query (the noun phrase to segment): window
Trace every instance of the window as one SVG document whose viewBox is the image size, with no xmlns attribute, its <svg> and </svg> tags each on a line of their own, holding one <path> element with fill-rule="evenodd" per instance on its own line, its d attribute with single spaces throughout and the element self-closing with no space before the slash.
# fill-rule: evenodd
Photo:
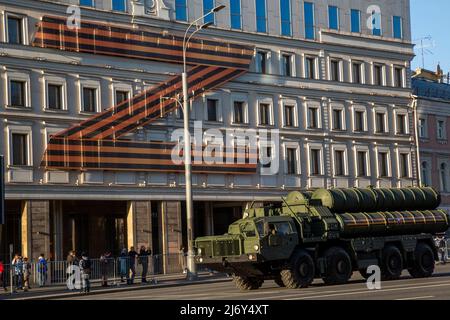
<svg viewBox="0 0 450 320">
<path fill-rule="evenodd" d="M 397 134 L 401 134 L 403 135 L 407 133 L 406 126 L 406 120 L 407 118 L 405 114 L 398 114 L 397 117 Z"/>
<path fill-rule="evenodd" d="M 260 119 L 260 125 L 270 125 L 270 104 L 264 103 L 260 103 L 259 107 Z"/>
<path fill-rule="evenodd" d="M 386 131 L 386 114 L 382 112 L 377 112 L 376 115 L 376 133 L 385 133 Z"/>
<path fill-rule="evenodd" d="M 218 115 L 217 111 L 218 105 L 218 100 L 214 99 L 207 99 L 207 120 L 215 122 L 219 120 L 218 119 L 217 115 Z"/>
<path fill-rule="evenodd" d="M 12 165 L 20 166 L 24 166 L 28 165 L 28 135 L 26 134 L 12 133 Z"/>
<path fill-rule="evenodd" d="M 207 16 L 204 17 L 204 23 L 211 23 L 215 24 L 215 13 L 207 14 L 213 10 L 215 6 L 214 1 L 216 0 L 203 0 L 203 14 Z"/>
<path fill-rule="evenodd" d="M 431 185 L 429 171 L 429 167 L 427 162 L 425 161 L 423 161 L 421 166 L 422 174 L 422 181 L 424 186 L 428 186 Z"/>
<path fill-rule="evenodd" d="M 96 112 L 97 110 L 97 89 L 95 88 L 84 87 L 83 90 L 83 105 L 82 110 L 85 112 Z M 116 100 L 117 98 L 117 91 L 116 93 Z"/>
<path fill-rule="evenodd" d="M 94 0 L 81 0 L 79 1 L 80 5 L 81 6 L 94 7 Z"/>
<path fill-rule="evenodd" d="M 329 6 L 328 9 L 329 25 L 329 29 L 335 30 L 339 30 L 339 8 L 335 6 Z"/>
<path fill-rule="evenodd" d="M 179 21 L 186 21 L 188 20 L 187 13 L 187 0 L 176 0 L 175 3 L 175 8 L 176 20 Z"/>
<path fill-rule="evenodd" d="M 380 178 L 387 177 L 389 176 L 388 171 L 388 153 L 386 152 L 381 152 L 380 151 L 378 160 L 379 162 L 379 176 Z"/>
<path fill-rule="evenodd" d="M 437 123 L 437 138 L 440 140 L 445 140 L 447 139 L 446 134 L 445 125 L 445 121 L 441 120 L 438 120 Z"/>
<path fill-rule="evenodd" d="M 256 62 L 255 60 L 256 66 L 256 72 L 264 74 L 267 74 L 267 52 L 262 51 L 258 51 L 256 54 Z"/>
<path fill-rule="evenodd" d="M 23 19 L 19 17 L 11 16 L 7 16 L 7 32 L 8 40 L 7 38 L 8 43 L 13 44 L 23 44 L 24 33 L 23 32 Z"/>
<path fill-rule="evenodd" d="M 267 25 L 266 4 L 266 0 L 255 0 L 256 2 L 256 24 L 257 32 L 266 33 L 267 31 Z"/>
<path fill-rule="evenodd" d="M 362 75 L 361 71 L 362 65 L 361 63 L 356 62 L 352 64 L 353 79 L 353 83 L 362 84 Z"/>
<path fill-rule="evenodd" d="M 234 29 L 240 30 L 242 27 L 241 8 L 241 0 L 230 0 L 230 10 L 231 28 Z"/>
<path fill-rule="evenodd" d="M 62 97 L 63 91 L 63 86 L 58 84 L 48 84 L 47 87 L 47 107 L 48 109 L 57 110 L 62 110 L 63 108 L 63 95 Z"/>
<path fill-rule="evenodd" d="M 333 109 L 333 130 L 343 130 L 343 110 L 339 109 Z"/>
<path fill-rule="evenodd" d="M 440 166 L 440 178 L 441 190 L 442 192 L 446 192 L 448 191 L 447 174 L 447 165 L 444 163 L 443 162 Z"/>
<path fill-rule="evenodd" d="M 418 130 L 419 128 L 419 137 L 422 138 L 426 138 L 427 136 L 427 123 L 426 119 L 422 118 L 420 118 L 419 121 Z"/>
<path fill-rule="evenodd" d="M 354 126 L 355 124 L 355 129 L 353 129 L 357 132 L 364 132 L 365 130 L 365 112 L 363 111 L 355 111 L 355 121 Z"/>
<path fill-rule="evenodd" d="M 264 153 L 264 149 L 266 151 L 265 156 L 264 154 L 265 160 L 263 165 L 263 168 L 269 168 L 271 167 L 272 155 L 272 148 L 268 146 L 266 146 L 262 148 Z"/>
<path fill-rule="evenodd" d="M 26 82 L 24 81 L 11 80 L 10 83 L 10 104 L 11 106 L 20 107 L 25 107 L 26 105 Z"/>
<path fill-rule="evenodd" d="M 382 32 L 381 31 L 381 22 L 382 24 L 381 17 L 381 13 L 377 13 L 376 11 L 372 11 L 372 16 L 371 14 L 372 20 L 372 24 L 371 26 L 372 30 L 372 34 L 375 36 L 381 36 Z"/>
<path fill-rule="evenodd" d="M 363 151 L 358 151 L 357 154 L 357 176 L 360 177 L 366 177 L 368 176 L 367 165 L 367 152 Z"/>
<path fill-rule="evenodd" d="M 330 80 L 333 81 L 340 81 L 340 61 L 336 60 L 331 60 L 330 65 Z"/>
<path fill-rule="evenodd" d="M 287 173 L 288 175 L 292 175 L 297 174 L 297 150 L 293 148 L 289 148 L 286 150 L 287 156 Z"/>
<path fill-rule="evenodd" d="M 289 54 L 282 54 L 281 59 L 281 75 L 284 76 L 291 77 L 292 75 L 292 56 Z"/>
<path fill-rule="evenodd" d="M 291 19 L 291 11 L 290 6 L 291 8 L 290 0 L 280 0 L 280 6 L 281 26 L 281 35 L 286 36 L 291 36 L 292 34 Z"/>
<path fill-rule="evenodd" d="M 308 128 L 311 129 L 316 129 L 319 127 L 318 124 L 318 108 L 316 107 L 309 107 L 308 110 Z"/>
<path fill-rule="evenodd" d="M 124 90 L 116 90 L 115 93 L 115 103 L 116 105 L 120 105 L 123 102 L 129 100 L 129 92 Z"/>
<path fill-rule="evenodd" d="M 112 0 L 112 9 L 113 11 L 117 11 L 126 12 L 126 0 Z"/>
<path fill-rule="evenodd" d="M 244 102 L 240 101 L 234 101 L 234 117 L 233 122 L 237 124 L 242 124 L 245 122 L 244 113 Z"/>
<path fill-rule="evenodd" d="M 394 86 L 399 88 L 403 87 L 403 68 L 396 67 L 395 69 L 394 67 Z"/>
<path fill-rule="evenodd" d="M 294 127 L 295 125 L 295 121 L 294 117 L 295 113 L 295 107 L 291 105 L 285 105 L 284 109 L 285 115 L 285 126 L 288 127 Z"/>
<path fill-rule="evenodd" d="M 336 150 L 335 153 L 335 176 L 345 176 L 345 157 L 345 152 L 341 150 Z"/>
<path fill-rule="evenodd" d="M 409 154 L 405 153 L 401 153 L 399 156 L 400 176 L 400 178 L 407 178 L 410 176 L 409 171 Z"/>
<path fill-rule="evenodd" d="M 382 86 L 383 84 L 382 77 L 383 79 L 383 73 L 382 66 L 380 65 L 374 65 L 373 72 L 374 72 L 373 79 L 373 84 L 378 86 Z"/>
<path fill-rule="evenodd" d="M 310 158 L 311 164 L 311 175 L 314 176 L 321 175 L 321 167 L 320 150 L 318 149 L 311 149 L 310 153 L 311 159 Z"/>
<path fill-rule="evenodd" d="M 305 32 L 305 38 L 307 39 L 314 40 L 315 38 L 315 27 L 314 8 L 314 4 L 309 2 L 305 2 L 304 4 L 304 8 Z"/>
<path fill-rule="evenodd" d="M 403 37 L 402 18 L 398 16 L 394 16 L 393 19 L 393 37 L 396 39 L 402 39 Z"/>
<path fill-rule="evenodd" d="M 310 79 L 315 79 L 316 70 L 315 69 L 315 58 L 311 57 L 306 57 L 305 62 L 305 78 Z"/>
<path fill-rule="evenodd" d="M 361 31 L 361 13 L 359 10 L 355 9 L 351 9 L 351 32 L 356 33 L 360 33 Z"/>
</svg>

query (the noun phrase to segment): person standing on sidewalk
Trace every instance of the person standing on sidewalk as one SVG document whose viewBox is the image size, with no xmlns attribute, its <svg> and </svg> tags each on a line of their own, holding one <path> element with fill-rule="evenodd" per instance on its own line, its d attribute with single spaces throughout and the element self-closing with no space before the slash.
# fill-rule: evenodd
<svg viewBox="0 0 450 320">
<path fill-rule="evenodd" d="M 15 286 L 15 290 L 17 290 L 22 289 L 23 285 L 23 262 L 22 257 L 18 254 L 17 253 L 12 261 L 11 266 L 13 269 L 13 278 Z"/>
<path fill-rule="evenodd" d="M 31 264 L 26 256 L 23 260 L 23 290 L 26 291 L 30 290 L 31 288 L 30 284 L 31 272 Z"/>
<path fill-rule="evenodd" d="M 124 276 L 126 279 L 128 284 L 128 277 L 129 279 L 128 270 L 128 260 L 129 260 L 128 256 L 128 252 L 126 248 L 123 248 L 119 257 L 119 272 L 121 279 L 122 284 L 124 281 Z"/>
<path fill-rule="evenodd" d="M 108 277 L 109 265 L 111 256 L 111 252 L 108 251 L 101 255 L 100 260 L 100 268 L 102 280 L 102 287 L 108 287 Z"/>
<path fill-rule="evenodd" d="M 133 246 L 131 248 L 130 246 L 130 251 L 128 252 L 129 264 L 129 273 L 131 274 L 129 279 L 128 284 L 134 284 L 134 281 L 136 273 L 136 259 L 138 255 Z"/>
<path fill-rule="evenodd" d="M 44 254 L 40 254 L 39 259 L 38 257 L 37 269 L 38 283 L 39 287 L 44 287 L 47 281 L 47 271 L 48 267 L 47 266 L 47 260 L 45 259 Z"/>
<path fill-rule="evenodd" d="M 149 250 L 147 250 L 145 246 L 141 246 L 141 248 L 139 254 L 139 262 L 142 266 L 142 276 L 141 274 L 142 279 L 142 283 L 147 283 L 147 277 L 149 262 L 149 256 L 151 256 L 151 251 Z"/>
<path fill-rule="evenodd" d="M 85 251 L 84 253 L 83 251 L 81 260 L 79 261 L 79 265 L 81 274 L 81 278 L 82 284 L 80 293 L 84 293 L 86 294 L 90 292 L 90 283 L 91 265 L 91 261 L 88 256 L 88 255 Z"/>
<path fill-rule="evenodd" d="M 0 287 L 2 287 L 6 293 L 6 290 L 7 292 L 5 277 L 5 267 L 3 261 L 4 260 L 0 260 Z"/>
</svg>

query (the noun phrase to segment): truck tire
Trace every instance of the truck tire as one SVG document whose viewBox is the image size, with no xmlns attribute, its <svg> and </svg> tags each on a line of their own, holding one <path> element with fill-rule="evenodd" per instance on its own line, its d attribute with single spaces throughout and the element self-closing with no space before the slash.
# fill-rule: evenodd
<svg viewBox="0 0 450 320">
<path fill-rule="evenodd" d="M 359 272 L 362 277 L 366 280 L 371 276 L 370 273 L 369 275 L 366 269 L 360 269 Z"/>
<path fill-rule="evenodd" d="M 403 271 L 403 257 L 401 252 L 396 246 L 392 245 L 387 245 L 383 250 L 382 254 L 381 275 L 382 280 L 396 280 L 400 278 Z"/>
<path fill-rule="evenodd" d="M 284 286 L 290 289 L 305 288 L 311 285 L 314 280 L 315 272 L 315 265 L 313 260 L 311 256 L 307 251 L 303 250 L 298 250 L 291 259 L 289 266 L 280 272 L 281 278 Z"/>
<path fill-rule="evenodd" d="M 435 267 L 435 260 L 433 251 L 429 245 L 424 243 L 418 243 L 414 253 L 414 259 L 412 267 L 408 269 L 410 275 L 414 278 L 425 278 L 430 277 L 433 275 Z"/>
<path fill-rule="evenodd" d="M 277 276 L 274 280 L 274 281 L 279 287 L 284 288 L 285 286 L 285 285 L 282 279 L 281 275 Z"/>
<path fill-rule="evenodd" d="M 324 256 L 326 263 L 326 275 L 322 278 L 325 284 L 329 285 L 333 285 L 344 284 L 348 282 L 352 275 L 353 270 L 351 261 L 350 257 L 347 252 L 343 249 L 339 247 L 332 247 L 325 252 Z"/>
<path fill-rule="evenodd" d="M 235 284 L 240 290 L 245 291 L 256 290 L 260 288 L 264 282 L 263 280 L 256 278 L 254 278 L 239 276 L 234 275 L 233 278 Z"/>
</svg>

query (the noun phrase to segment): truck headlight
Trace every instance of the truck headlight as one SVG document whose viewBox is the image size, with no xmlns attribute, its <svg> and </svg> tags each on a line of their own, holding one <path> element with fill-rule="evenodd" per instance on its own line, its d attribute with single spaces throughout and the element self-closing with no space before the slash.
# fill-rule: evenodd
<svg viewBox="0 0 450 320">
<path fill-rule="evenodd" d="M 199 258 L 199 262 L 202 263 L 203 262 L 203 258 Z"/>
<path fill-rule="evenodd" d="M 248 256 L 249 260 L 254 260 L 254 256 L 252 255 L 250 255 Z"/>
<path fill-rule="evenodd" d="M 259 251 L 260 248 L 259 245 L 254 245 L 254 249 L 255 251 Z"/>
</svg>

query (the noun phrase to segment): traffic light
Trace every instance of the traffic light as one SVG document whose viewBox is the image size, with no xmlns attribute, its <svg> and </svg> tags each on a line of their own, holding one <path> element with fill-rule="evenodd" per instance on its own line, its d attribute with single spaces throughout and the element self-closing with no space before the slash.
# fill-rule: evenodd
<svg viewBox="0 0 450 320">
<path fill-rule="evenodd" d="M 0 225 L 5 224 L 5 177 L 5 173 L 4 156 L 0 154 Z"/>
</svg>

